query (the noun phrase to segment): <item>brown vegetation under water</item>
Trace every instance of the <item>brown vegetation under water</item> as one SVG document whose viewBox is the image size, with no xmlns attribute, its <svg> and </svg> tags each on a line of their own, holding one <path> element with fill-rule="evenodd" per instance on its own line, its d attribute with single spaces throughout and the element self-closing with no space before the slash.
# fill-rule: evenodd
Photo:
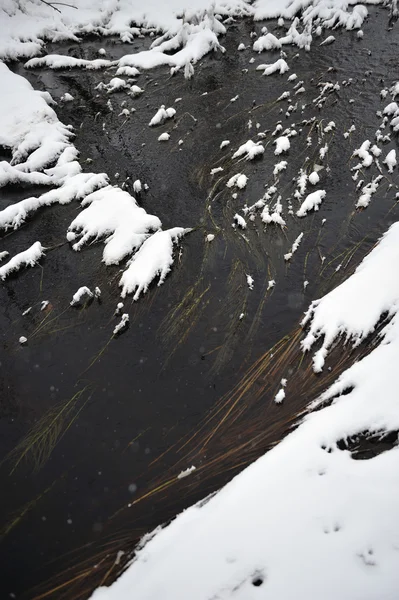
<svg viewBox="0 0 399 600">
<path fill-rule="evenodd" d="M 311 354 L 303 354 L 300 347 L 303 330 L 299 325 L 290 335 L 286 336 L 253 363 L 231 392 L 222 397 L 196 429 L 173 445 L 149 465 L 148 471 L 154 470 L 154 477 L 135 500 L 115 513 L 108 524 L 108 534 L 102 543 L 87 546 L 63 557 L 64 563 L 72 564 L 46 585 L 36 590 L 31 597 L 37 600 L 48 598 L 83 600 L 89 596 L 95 588 L 101 585 L 110 585 L 123 570 L 139 547 L 140 538 L 152 527 L 159 525 L 156 515 L 160 514 L 166 522 L 186 507 L 205 498 L 230 480 L 238 473 L 278 443 L 295 427 L 306 412 L 306 407 L 348 367 L 371 350 L 373 341 L 367 341 L 355 349 L 340 342 L 331 350 L 328 369 L 319 375 L 313 372 Z M 276 404 L 274 400 L 282 378 L 288 379 L 284 404 Z M 197 468 L 189 477 L 178 478 L 178 473 L 192 465 Z"/>
</svg>

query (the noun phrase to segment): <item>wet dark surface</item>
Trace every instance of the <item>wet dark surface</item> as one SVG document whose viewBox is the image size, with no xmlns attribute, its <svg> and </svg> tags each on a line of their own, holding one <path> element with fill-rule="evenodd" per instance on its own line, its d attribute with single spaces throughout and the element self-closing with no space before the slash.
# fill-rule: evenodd
<svg viewBox="0 0 399 600">
<path fill-rule="evenodd" d="M 192 443 L 164 452 L 197 429 L 219 401 L 235 387 L 256 359 L 295 329 L 309 302 L 338 284 L 356 265 L 399 214 L 395 201 L 398 180 L 387 175 L 366 211 L 354 211 L 359 193 L 352 178 L 350 155 L 366 139 L 373 140 L 380 121 L 374 114 L 385 106 L 379 91 L 397 78 L 399 47 L 397 30 L 387 31 L 388 12 L 375 10 L 364 27 L 365 37 L 359 42 L 354 32 L 335 31 L 336 43 L 320 48 L 316 40 L 310 52 L 286 47 L 287 63 L 307 90 L 297 99 L 308 106 L 286 118 L 287 101 L 274 102 L 284 91 L 293 89 L 286 76 L 264 77 L 253 67 L 279 58 L 277 53 L 254 55 L 253 50 L 235 51 L 241 41 L 249 45 L 253 24 L 247 20 L 231 27 L 223 41 L 227 54 L 211 53 L 195 69 L 195 76 L 188 81 L 161 68 L 140 75 L 136 81 L 146 92 L 133 100 L 124 93 L 109 94 L 93 89 L 101 81 L 108 82 L 115 72 L 27 70 L 19 63 L 11 67 L 28 78 L 35 88 L 48 90 L 57 102 L 67 90 L 76 100 L 55 107 L 61 122 L 73 124 L 84 170 L 108 173 L 112 183 L 125 183 L 130 192 L 137 177 L 150 187 L 137 200 L 149 212 L 161 217 L 164 228 L 178 226 L 195 228 L 184 240 L 171 273 L 161 288 L 153 286 L 140 302 L 124 301 L 131 320 L 127 332 L 113 340 L 120 268 L 102 265 L 102 243 L 91 244 L 76 255 L 65 241 L 65 231 L 80 208 L 76 203 L 42 209 L 18 231 L 3 233 L 0 248 L 15 254 L 37 240 L 50 249 L 40 265 L 10 278 L 0 287 L 1 359 L 0 443 L 2 456 L 0 510 L 3 515 L 0 596 L 31 597 L 76 578 L 73 584 L 57 589 L 50 597 L 83 598 L 99 583 L 109 583 L 119 567 L 111 568 L 119 549 L 130 550 L 140 535 L 171 518 L 178 511 L 215 490 L 284 435 L 297 414 L 326 382 L 312 375 L 298 387 L 298 396 L 277 407 L 272 400 L 281 377 L 287 375 L 280 363 L 261 372 L 267 391 L 256 380 L 241 424 L 239 412 L 231 427 L 218 427 L 209 447 L 205 444 L 220 416 L 214 414 Z M 338 127 L 321 141 L 330 145 L 320 184 L 328 192 L 320 211 L 301 220 L 287 214 L 287 200 L 297 187 L 292 181 L 302 166 L 318 161 L 318 136 L 312 128 L 313 146 L 305 145 L 312 125 L 300 124 L 315 115 L 324 128 L 332 119 Z M 289 163 L 278 184 L 288 228 L 263 227 L 258 215 L 242 234 L 231 227 L 235 211 L 258 200 L 273 181 L 273 165 L 283 159 Z M 266 154 L 255 162 L 231 161 L 232 152 L 258 132 L 273 129 L 280 118 L 284 128 L 297 123 L 289 155 L 275 158 L 270 136 L 265 138 Z M 113 60 L 132 50 L 116 41 L 89 39 L 78 45 L 49 45 L 47 51 L 93 59 L 101 46 Z M 82 285 L 101 287 L 102 298 L 78 310 L 68 306 L 73 294 Z M 147 124 L 161 104 L 177 108 L 176 119 L 151 130 Z M 330 95 L 320 111 L 314 107 L 318 81 L 340 83 L 340 91 Z M 247 187 L 234 200 L 224 183 L 238 171 L 249 176 Z M 0 207 L 42 190 L 0 189 Z M 305 238 L 288 265 L 283 257 L 302 230 Z M 198 472 L 171 485 L 176 475 L 194 459 Z M 224 455 L 245 440 L 249 443 L 230 460 Z M 137 110 L 129 117 L 119 116 L 124 101 Z M 341 136 L 353 123 L 357 128 L 348 141 Z M 156 141 L 164 130 L 172 135 L 167 144 Z M 384 154 L 397 145 L 397 138 L 382 147 Z M 246 284 L 246 273 L 256 280 L 252 292 Z M 223 173 L 210 177 L 210 169 L 222 165 Z M 265 291 L 270 278 L 277 281 L 274 291 Z M 203 240 L 208 232 L 217 235 L 210 245 Z M 29 343 L 22 348 L 17 339 L 25 334 Z M 134 50 L 149 46 L 149 39 L 143 39 Z M 232 141 L 227 149 L 218 148 L 224 139 Z M 42 299 L 51 302 L 45 311 L 40 310 Z M 256 438 L 256 426 L 265 432 Z M 126 506 L 152 492 L 139 503 Z M 353 77 L 349 87 L 341 83 Z M 372 177 L 365 171 L 365 184 Z M 32 305 L 29 315 L 21 313 Z"/>
</svg>

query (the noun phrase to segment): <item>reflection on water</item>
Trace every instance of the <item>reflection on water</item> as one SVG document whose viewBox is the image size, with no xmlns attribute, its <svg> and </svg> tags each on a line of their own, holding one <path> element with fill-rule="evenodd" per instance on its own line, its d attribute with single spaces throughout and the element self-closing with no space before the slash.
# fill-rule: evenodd
<svg viewBox="0 0 399 600">
<path fill-rule="evenodd" d="M 289 88 L 286 77 L 263 77 L 248 64 L 253 52 L 235 52 L 239 42 L 248 38 L 252 26 L 248 20 L 233 26 L 226 37 L 227 57 L 207 55 L 190 82 L 159 69 L 139 77 L 145 93 L 133 102 L 136 111 L 128 121 L 106 108 L 107 97 L 94 90 L 99 81 L 109 79 L 112 73 L 29 71 L 16 63 L 13 68 L 58 98 L 68 90 L 77 101 L 56 108 L 61 119 L 74 125 L 82 162 L 90 158 L 89 168 L 108 172 L 112 182 L 143 180 L 150 188 L 138 198 L 146 210 L 160 216 L 164 226 L 195 227 L 184 241 L 172 271 L 161 288 L 152 288 L 137 304 L 127 297 L 124 309 L 130 316 L 130 329 L 117 339 L 112 338 L 120 268 L 101 265 L 102 244 L 93 244 L 76 256 L 64 242 L 65 232 L 77 210 L 76 206 L 53 206 L 38 213 L 22 230 L 5 234 L 2 246 L 14 253 L 39 238 L 50 250 L 41 266 L 23 273 L 1 286 L 2 357 L 0 432 L 3 459 L 0 475 L 7 494 L 1 494 L 3 563 L 8 565 L 0 586 L 4 595 L 25 593 L 30 598 L 52 588 L 54 598 L 84 598 L 99 583 L 109 583 L 124 563 L 135 542 L 149 530 L 173 517 L 179 510 L 213 492 L 287 433 L 308 403 L 356 356 L 348 350 L 333 357 L 331 371 L 318 378 L 312 373 L 309 359 L 298 353 L 299 321 L 309 302 L 338 284 L 356 265 L 398 215 L 394 199 L 397 182 L 386 178 L 364 213 L 353 209 L 358 196 L 351 172 L 350 154 L 367 138 L 372 138 L 379 122 L 374 113 L 382 108 L 379 93 L 399 50 L 393 37 L 386 45 L 386 13 L 374 11 L 360 43 L 352 33 L 336 31 L 337 43 L 327 47 L 312 46 L 310 53 L 287 47 L 287 60 L 305 88 L 298 107 L 286 116 L 287 104 L 275 100 Z M 258 215 L 243 231 L 232 227 L 235 212 L 258 201 L 273 182 L 274 157 L 271 134 L 280 119 L 284 128 L 295 124 L 297 133 L 278 183 L 288 227 L 264 226 Z M 287 214 L 300 170 L 318 162 L 319 148 L 328 141 L 329 148 L 321 179 L 327 194 L 320 211 L 300 220 Z M 170 106 L 181 96 L 169 143 L 161 146 L 156 137 L 169 126 L 155 132 L 146 125 L 161 103 Z M 264 132 L 265 155 L 255 162 L 231 161 L 232 152 L 259 132 Z M 68 302 L 80 285 L 102 288 L 101 300 L 73 311 Z M 54 45 L 48 51 L 93 56 L 101 44 L 89 39 L 78 46 Z M 239 171 L 248 175 L 248 186 L 234 198 L 225 181 Z M 342 83 L 318 109 L 313 102 L 323 82 Z M 30 190 L 1 190 L 0 202 L 5 204 L 30 194 Z M 282 377 L 288 378 L 286 402 L 278 406 L 272 401 Z M 127 48 L 110 40 L 102 40 L 110 57 L 118 58 Z M 302 230 L 303 241 L 289 264 L 282 258 Z M 193 464 L 197 468 L 189 477 L 177 479 L 178 474 Z M 325 138 L 321 133 L 330 120 L 337 128 Z M 342 134 L 353 124 L 357 127 L 347 141 Z M 17 343 L 22 333 L 29 338 L 25 348 Z M 247 284 L 248 273 L 255 279 L 252 291 Z M 45 311 L 40 310 L 43 299 L 51 302 Z M 113 95 L 115 107 L 125 96 Z M 222 140 L 230 140 L 230 146 L 220 150 Z M 204 240 L 209 232 L 216 236 L 211 243 Z M 210 177 L 211 168 L 225 169 Z"/>
</svg>

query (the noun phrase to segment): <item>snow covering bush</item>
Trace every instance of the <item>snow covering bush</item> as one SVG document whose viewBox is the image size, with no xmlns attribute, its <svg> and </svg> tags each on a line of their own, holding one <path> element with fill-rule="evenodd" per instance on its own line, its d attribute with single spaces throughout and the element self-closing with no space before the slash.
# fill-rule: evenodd
<svg viewBox="0 0 399 600">
<path fill-rule="evenodd" d="M 388 171 L 390 173 L 392 173 L 394 168 L 397 164 L 396 153 L 395 149 L 392 149 L 387 155 L 383 162 L 387 165 Z"/>
<path fill-rule="evenodd" d="M 269 50 L 281 49 L 281 43 L 277 37 L 270 33 L 268 33 L 265 35 L 260 37 L 254 42 L 253 47 L 254 52 L 270 51 Z"/>
<path fill-rule="evenodd" d="M 7 262 L 7 263 L 0 267 L 0 279 L 4 280 L 12 273 L 19 270 L 24 267 L 29 266 L 34 267 L 40 259 L 44 254 L 45 249 L 38 240 L 30 247 L 28 249 L 17 254 Z"/>
<path fill-rule="evenodd" d="M 246 160 L 253 160 L 254 158 L 263 154 L 265 150 L 264 146 L 260 142 L 254 143 L 251 139 L 249 141 L 239 147 L 239 148 L 233 155 L 233 159 L 241 157 L 245 155 Z"/>
<path fill-rule="evenodd" d="M 309 194 L 304 201 L 299 209 L 296 214 L 299 217 L 303 217 L 311 210 L 315 210 L 315 211 L 319 210 L 319 207 L 326 195 L 326 190 L 318 190 Z"/>
<path fill-rule="evenodd" d="M 163 104 L 160 108 L 151 120 L 150 119 L 149 126 L 152 126 L 151 127 L 163 124 L 167 119 L 169 119 L 173 118 L 177 111 L 173 108 L 168 108 L 167 110 Z"/>
<path fill-rule="evenodd" d="M 284 59 L 280 58 L 275 62 L 271 64 L 262 64 L 257 66 L 255 70 L 263 70 L 263 75 L 267 76 L 277 72 L 283 74 L 289 70 L 289 66 Z"/>
<path fill-rule="evenodd" d="M 90 299 L 94 296 L 90 289 L 86 286 L 82 286 L 74 294 L 70 303 L 71 306 L 78 306 L 83 303 L 81 302 L 85 299 Z"/>
<path fill-rule="evenodd" d="M 246 186 L 248 179 L 246 175 L 239 173 L 230 178 L 225 185 L 229 188 L 236 186 L 240 189 L 244 189 Z"/>
<path fill-rule="evenodd" d="M 277 138 L 273 142 L 276 146 L 274 154 L 279 155 L 283 153 L 288 151 L 290 147 L 290 142 L 288 137 L 286 136 L 281 136 Z"/>
<path fill-rule="evenodd" d="M 124 298 L 127 294 L 134 294 L 133 299 L 137 301 L 141 294 L 146 292 L 151 282 L 159 275 L 158 287 L 162 284 L 170 271 L 173 263 L 173 245 L 183 236 L 190 230 L 178 227 L 164 231 L 159 231 L 147 239 L 136 254 L 132 258 L 127 269 L 124 271 L 119 284 L 122 288 L 121 296 Z"/>
<path fill-rule="evenodd" d="M 148 214 L 143 208 L 138 206 L 136 200 L 127 192 L 116 187 L 108 186 L 88 195 L 82 203 L 83 210 L 76 216 L 68 230 L 78 234 L 78 240 L 73 245 L 73 249 L 78 251 L 91 240 L 104 239 L 103 261 L 108 265 L 117 264 L 128 255 L 139 248 L 148 237 L 149 232 L 161 229 L 161 223 L 158 217 Z"/>
<path fill-rule="evenodd" d="M 22 77 L 12 73 L 4 63 L 0 62 L 0 77 L 2 84 L 2 88 L 0 108 L 0 146 L 10 149 L 12 155 L 11 163 L 0 162 L 0 186 L 18 182 L 43 185 L 57 184 L 57 171 L 47 174 L 40 172 L 59 157 L 65 157 L 67 152 L 72 161 L 76 158 L 77 152 L 71 155 L 71 142 L 72 134 L 71 130 L 59 121 L 54 110 L 50 107 L 41 93 L 34 90 L 28 81 Z M 65 165 L 66 161 L 60 161 Z"/>
<path fill-rule="evenodd" d="M 90 241 L 102 239 L 104 243 L 103 260 L 107 265 L 119 263 L 122 259 L 138 250 L 145 241 L 149 242 L 149 237 L 152 232 L 160 230 L 161 222 L 158 217 L 148 214 L 127 191 L 109 185 L 107 176 L 103 173 L 83 173 L 77 158 L 78 152 L 71 142 L 72 131 L 59 122 L 52 108 L 48 106 L 45 95 L 34 91 L 26 80 L 10 71 L 6 65 L 0 62 L 0 76 L 6 89 L 0 100 L 0 145 L 10 148 L 12 155 L 11 165 L 4 161 L 0 165 L 0 184 L 4 185 L 11 182 L 53 185 L 53 189 L 36 197 L 32 196 L 8 206 L 0 212 L 0 229 L 19 228 L 27 217 L 42 207 L 56 203 L 66 204 L 74 200 L 81 200 L 82 211 L 75 218 L 68 229 L 67 238 L 77 251 Z M 12 271 L 26 264 L 35 264 L 42 255 L 44 250 L 39 241 L 30 248 L 1 267 L 0 277 L 4 278 Z M 163 267 L 161 281 L 174 261 L 165 242 L 162 247 L 167 255 L 158 259 Z M 138 279 L 152 280 L 154 266 L 150 261 L 146 277 L 143 263 Z M 175 110 L 171 108 L 165 111 L 169 119 L 174 115 Z M 47 164 L 55 162 L 54 168 L 46 169 Z M 148 286 L 145 282 L 141 288 L 144 292 Z M 118 82 L 112 88 L 121 87 Z M 146 248 L 152 248 L 147 242 Z M 139 188 L 136 180 L 135 189 Z"/>
</svg>

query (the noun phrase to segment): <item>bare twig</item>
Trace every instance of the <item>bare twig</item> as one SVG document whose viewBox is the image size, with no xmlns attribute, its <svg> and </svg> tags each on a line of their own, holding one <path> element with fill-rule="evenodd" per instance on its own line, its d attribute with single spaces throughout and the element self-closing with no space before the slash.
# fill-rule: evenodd
<svg viewBox="0 0 399 600">
<path fill-rule="evenodd" d="M 57 4 L 59 6 L 63 6 L 77 9 L 77 7 L 76 6 L 61 2 L 48 2 L 45 0 L 41 0 L 41 2 L 50 7 L 61 14 L 61 10 L 57 8 Z"/>
</svg>

